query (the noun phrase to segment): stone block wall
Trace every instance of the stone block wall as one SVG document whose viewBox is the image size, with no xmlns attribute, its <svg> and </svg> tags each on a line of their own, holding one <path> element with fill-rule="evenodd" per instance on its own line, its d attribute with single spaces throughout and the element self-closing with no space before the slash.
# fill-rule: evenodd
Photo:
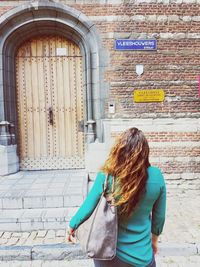
<svg viewBox="0 0 200 267">
<path fill-rule="evenodd" d="M 105 138 L 105 143 L 102 144 L 98 143 L 89 145 L 89 150 L 93 151 L 89 153 L 87 158 L 88 168 L 91 162 L 92 168 L 90 168 L 90 175 L 93 180 L 97 171 L 103 164 L 116 137 L 117 136 L 126 129 L 134 126 L 142 130 L 147 138 L 150 148 L 150 161 L 151 165 L 161 168 L 165 178 L 169 195 L 170 194 L 178 194 L 181 196 L 198 194 L 200 190 L 200 168 L 199 164 L 200 156 L 199 135 L 200 123 L 200 119 L 193 118 L 187 119 L 183 118 L 177 119 L 171 119 L 160 118 L 158 119 L 112 119 L 114 120 L 107 119 L 103 121 Z M 98 159 L 94 156 L 98 154 Z"/>
</svg>

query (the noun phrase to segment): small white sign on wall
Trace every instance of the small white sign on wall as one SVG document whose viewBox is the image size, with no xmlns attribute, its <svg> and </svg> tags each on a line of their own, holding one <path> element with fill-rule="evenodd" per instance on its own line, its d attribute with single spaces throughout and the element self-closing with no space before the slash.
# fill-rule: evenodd
<svg viewBox="0 0 200 267">
<path fill-rule="evenodd" d="M 138 76 L 142 75 L 144 71 L 144 66 L 142 65 L 136 65 L 136 72 Z"/>
<path fill-rule="evenodd" d="M 65 48 L 56 48 L 56 55 L 59 56 L 66 56 L 67 54 L 67 49 Z"/>
</svg>

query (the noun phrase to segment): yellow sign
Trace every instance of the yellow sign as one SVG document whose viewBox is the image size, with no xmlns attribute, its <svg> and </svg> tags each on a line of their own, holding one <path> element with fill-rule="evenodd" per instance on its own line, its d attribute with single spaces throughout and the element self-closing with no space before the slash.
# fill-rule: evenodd
<svg viewBox="0 0 200 267">
<path fill-rule="evenodd" d="M 164 90 L 162 89 L 150 89 L 148 90 L 134 90 L 134 102 L 160 102 L 164 101 Z"/>
</svg>

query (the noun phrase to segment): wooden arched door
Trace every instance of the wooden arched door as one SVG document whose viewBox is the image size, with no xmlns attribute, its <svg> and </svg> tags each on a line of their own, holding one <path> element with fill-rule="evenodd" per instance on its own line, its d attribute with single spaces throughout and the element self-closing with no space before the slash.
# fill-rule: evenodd
<svg viewBox="0 0 200 267">
<path fill-rule="evenodd" d="M 20 159 L 20 169 L 27 170 L 61 169 L 78 168 L 84 168 L 84 133 L 80 126 L 83 125 L 83 113 L 84 109 L 83 104 L 82 67 L 82 58 L 80 48 L 74 43 L 62 37 L 56 36 L 41 36 L 31 39 L 22 44 L 16 55 L 16 89 L 17 93 L 19 153 Z"/>
</svg>

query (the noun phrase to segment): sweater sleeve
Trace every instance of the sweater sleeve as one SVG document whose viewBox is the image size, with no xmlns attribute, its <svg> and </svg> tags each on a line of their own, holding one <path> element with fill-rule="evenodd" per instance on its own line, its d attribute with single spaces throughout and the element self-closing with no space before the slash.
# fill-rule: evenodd
<svg viewBox="0 0 200 267">
<path fill-rule="evenodd" d="M 161 171 L 159 175 L 161 179 L 160 193 L 159 196 L 155 202 L 153 206 L 152 215 L 152 225 L 151 230 L 152 234 L 159 236 L 162 232 L 165 220 L 166 206 L 166 186 Z"/>
<path fill-rule="evenodd" d="M 74 215 L 70 221 L 69 226 L 73 229 L 77 229 L 79 225 L 87 219 L 91 215 L 95 208 L 97 204 L 98 203 L 103 191 L 103 186 L 105 179 L 105 174 L 99 172 L 96 178 L 92 188 L 87 196 L 85 200 L 81 206 L 78 210 L 76 214 Z"/>
</svg>

